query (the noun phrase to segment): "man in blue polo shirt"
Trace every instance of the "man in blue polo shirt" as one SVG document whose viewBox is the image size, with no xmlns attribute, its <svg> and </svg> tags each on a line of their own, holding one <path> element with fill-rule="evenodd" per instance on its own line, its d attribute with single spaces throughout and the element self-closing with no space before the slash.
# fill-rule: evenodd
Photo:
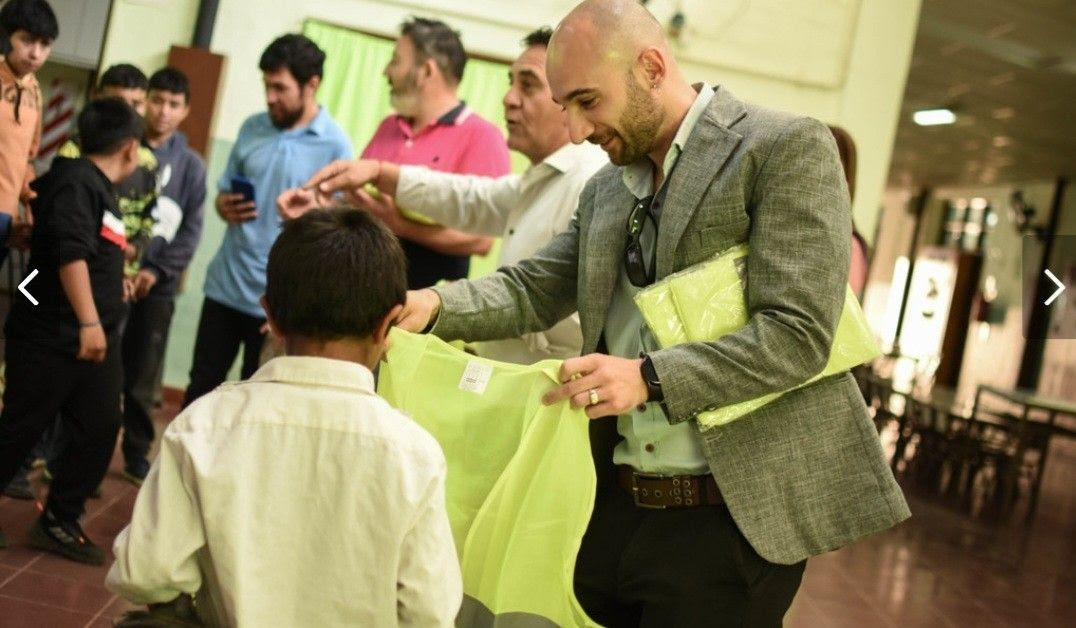
<svg viewBox="0 0 1076 628">
<path fill-rule="evenodd" d="M 262 330 L 265 320 L 259 299 L 264 294 L 268 254 L 280 230 L 282 221 L 275 209 L 275 199 L 283 190 L 301 185 L 318 169 L 336 159 L 350 159 L 353 153 L 349 138 L 314 99 L 322 76 L 325 54 L 309 38 L 291 33 L 274 40 L 263 53 L 259 64 L 265 84 L 267 111 L 250 116 L 242 126 L 218 186 L 217 212 L 229 224 L 221 246 L 207 270 L 203 304 L 184 407 L 223 382 L 239 348 L 243 347 L 241 376 L 246 379 L 256 371 L 264 337 Z M 243 194 L 231 194 L 233 178 L 246 177 L 253 185 L 254 201 L 245 200 Z"/>
</svg>

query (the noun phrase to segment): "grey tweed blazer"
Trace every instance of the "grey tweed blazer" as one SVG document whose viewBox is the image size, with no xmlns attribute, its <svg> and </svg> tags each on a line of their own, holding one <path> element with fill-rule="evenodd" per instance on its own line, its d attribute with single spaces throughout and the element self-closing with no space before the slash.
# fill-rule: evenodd
<svg viewBox="0 0 1076 628">
<path fill-rule="evenodd" d="M 688 343 L 650 353 L 664 391 L 669 422 L 692 421 L 698 412 L 793 387 L 820 372 L 826 362 L 844 298 L 850 250 L 851 216 L 848 195 L 835 144 L 826 126 L 817 121 L 743 103 L 726 90 L 720 87 L 687 141 L 671 179 L 657 237 L 657 278 L 688 267 L 740 242 L 749 242 L 746 298 L 750 319 L 746 328 L 710 343 Z M 774 563 L 791 564 L 892 526 L 911 515 L 884 458 L 875 428 L 852 376 L 844 372 L 799 389 L 728 425 L 698 434 L 710 468 L 742 533 L 761 556 Z M 531 258 L 478 281 L 453 283 L 437 288 L 444 305 L 432 332 L 447 339 L 481 340 L 511 337 L 546 329 L 578 310 L 587 354 L 598 347 L 622 260 L 628 214 L 635 200 L 622 181 L 622 169 L 611 164 L 597 173 L 582 190 L 577 213 L 567 229 Z"/>
</svg>

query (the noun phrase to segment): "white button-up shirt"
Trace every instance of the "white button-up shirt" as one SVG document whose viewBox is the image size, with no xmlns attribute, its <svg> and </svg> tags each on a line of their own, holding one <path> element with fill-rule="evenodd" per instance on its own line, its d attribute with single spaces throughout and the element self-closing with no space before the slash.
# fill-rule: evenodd
<svg viewBox="0 0 1076 628">
<path fill-rule="evenodd" d="M 281 357 L 268 362 L 249 381 L 226 384 L 192 404 L 165 429 L 158 457 L 138 495 L 131 523 L 114 541 L 115 562 L 106 578 L 109 588 L 136 603 L 157 603 L 195 592 L 200 615 L 213 625 L 264 626 L 451 626 L 462 601 L 461 575 L 444 504 L 445 461 L 439 446 L 427 432 L 375 394 L 373 373 L 357 363 L 311 357 Z"/>
<path fill-rule="evenodd" d="M 395 201 L 399 206 L 426 216 L 443 225 L 466 232 L 502 237 L 499 265 L 510 265 L 530 257 L 567 226 L 578 205 L 578 197 L 587 180 L 609 161 L 603 150 L 588 143 L 577 145 L 569 143 L 554 152 L 541 162 L 530 167 L 522 174 L 493 178 L 442 173 L 415 166 L 401 166 Z M 528 334 L 520 338 L 476 343 L 477 354 L 500 361 L 528 364 L 544 359 L 562 359 L 579 355 L 582 339 L 577 315 L 573 315 L 544 332 Z"/>
</svg>

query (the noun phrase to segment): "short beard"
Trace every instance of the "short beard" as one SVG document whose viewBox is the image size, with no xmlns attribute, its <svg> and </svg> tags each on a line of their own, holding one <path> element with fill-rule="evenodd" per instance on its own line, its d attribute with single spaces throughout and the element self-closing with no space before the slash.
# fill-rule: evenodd
<svg viewBox="0 0 1076 628">
<path fill-rule="evenodd" d="M 303 115 L 304 109 L 301 107 L 294 110 L 285 110 L 281 117 L 276 118 L 270 110 L 269 114 L 272 122 L 276 128 L 284 130 L 291 129 Z"/>
<path fill-rule="evenodd" d="M 417 68 L 414 68 L 408 72 L 400 86 L 396 88 L 390 88 L 390 104 L 397 113 L 406 118 L 413 117 L 418 107 L 419 93 L 417 82 Z"/>
<path fill-rule="evenodd" d="M 663 120 L 663 112 L 648 91 L 637 84 L 633 76 L 629 74 L 627 81 L 627 104 L 620 120 L 622 150 L 615 160 L 611 159 L 615 165 L 627 165 L 637 161 L 651 152 Z"/>
</svg>

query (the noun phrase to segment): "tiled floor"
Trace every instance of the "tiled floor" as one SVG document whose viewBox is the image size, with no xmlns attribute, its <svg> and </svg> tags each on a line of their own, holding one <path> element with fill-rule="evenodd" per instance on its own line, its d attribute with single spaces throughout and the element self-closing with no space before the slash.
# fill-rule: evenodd
<svg viewBox="0 0 1076 628">
<path fill-rule="evenodd" d="M 0 524 L 8 537 L 9 548 L 0 550 L 0 626 L 7 628 L 97 627 L 112 626 L 112 619 L 131 607 L 104 587 L 107 566 L 96 567 L 77 563 L 28 548 L 25 544 L 25 532 L 39 513 L 33 502 L 1 498 L 0 503 Z M 112 469 L 102 485 L 102 498 L 88 501 L 84 527 L 88 536 L 102 548 L 110 548 L 113 539 L 126 524 L 133 507 L 136 489 L 119 476 L 121 456 L 116 455 Z M 35 480 L 34 485 L 41 499 L 45 496 L 46 486 Z"/>
<path fill-rule="evenodd" d="M 1018 520 L 1006 525 L 982 523 L 927 496 L 910 496 L 914 518 L 898 527 L 809 562 L 804 583 L 784 623 L 795 628 L 838 627 L 925 627 L 1076 626 L 1076 488 L 1076 442 L 1056 440 L 1051 452 L 1038 513 L 1031 526 Z M 0 552 L 0 627 L 5 628 L 106 627 L 130 606 L 105 589 L 102 582 L 108 567 L 90 567 L 27 549 L 22 535 L 37 513 L 32 502 L 0 499 L 0 522 L 12 546 Z M 107 548 L 124 525 L 133 507 L 135 489 L 119 476 L 120 457 L 117 453 L 103 487 L 103 498 L 89 501 L 85 527 L 92 539 Z"/>
<path fill-rule="evenodd" d="M 1053 439 L 1036 516 L 1029 525 L 1019 515 L 1006 524 L 979 522 L 953 507 L 940 504 L 936 497 L 912 494 L 908 497 L 914 517 L 896 528 L 808 562 L 805 581 L 786 619 L 786 626 L 809 628 L 817 626 L 940 626 L 963 627 L 1026 626 L 1031 627 L 1076 626 L 1076 441 Z M 1018 514 L 1026 502 L 1017 503 Z"/>
</svg>

